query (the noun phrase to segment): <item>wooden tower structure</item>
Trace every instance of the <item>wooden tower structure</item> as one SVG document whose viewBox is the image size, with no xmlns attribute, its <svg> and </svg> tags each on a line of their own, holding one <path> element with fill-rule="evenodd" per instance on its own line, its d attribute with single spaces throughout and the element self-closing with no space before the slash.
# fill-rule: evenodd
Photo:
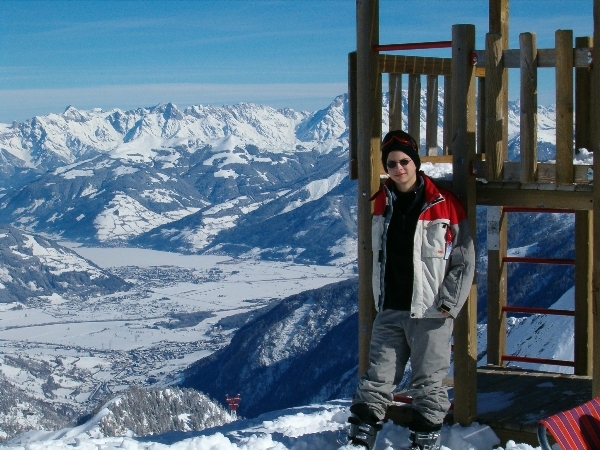
<svg viewBox="0 0 600 450">
<path fill-rule="evenodd" d="M 555 48 L 537 49 L 535 32 L 519 35 L 519 48 L 510 49 L 508 43 L 508 0 L 489 0 L 489 29 L 485 34 L 485 49 L 475 48 L 475 27 L 471 25 L 453 25 L 451 41 L 438 43 L 452 48 L 452 58 L 439 58 L 383 54 L 384 50 L 399 50 L 403 46 L 382 46 L 379 42 L 379 0 L 357 0 L 357 49 L 349 55 L 350 144 L 350 177 L 358 180 L 359 357 L 360 373 L 367 369 L 370 338 L 375 313 L 371 287 L 371 197 L 381 184 L 380 147 L 382 136 L 382 74 L 389 74 L 389 129 L 402 128 L 402 78 L 408 76 L 408 132 L 420 143 L 420 96 L 422 75 L 427 78 L 426 147 L 421 160 L 452 162 L 453 179 L 445 184 L 464 201 L 472 230 L 476 230 L 476 205 L 488 205 L 488 365 L 477 368 L 477 292 L 475 279 L 469 298 L 455 324 L 454 343 L 453 420 L 463 425 L 476 421 L 490 424 L 503 441 L 516 438 L 537 445 L 535 436 L 536 414 L 549 415 L 600 395 L 600 183 L 593 183 L 593 174 L 600 174 L 600 157 L 594 158 L 593 166 L 573 165 L 574 150 L 583 148 L 600 155 L 600 70 L 593 70 L 591 55 L 600 55 L 600 0 L 593 0 L 594 37 L 574 37 L 571 30 L 556 30 Z M 507 216 L 508 212 L 534 210 L 555 212 L 562 211 L 575 213 L 575 309 L 575 346 L 573 362 L 559 362 L 575 367 L 573 376 L 508 369 L 507 361 L 519 361 L 506 354 L 506 314 L 512 310 L 507 305 Z M 553 68 L 556 78 L 556 162 L 542 163 L 537 161 L 537 73 L 540 68 Z M 520 162 L 508 162 L 508 71 L 511 67 L 520 70 Z M 526 395 L 532 401 L 518 401 L 532 408 L 510 415 L 506 410 L 478 411 L 478 397 L 485 394 Z M 444 81 L 443 142 L 437 143 L 437 91 L 440 78 Z M 546 405 L 534 401 L 548 395 L 537 388 L 549 381 L 556 386 Z"/>
</svg>

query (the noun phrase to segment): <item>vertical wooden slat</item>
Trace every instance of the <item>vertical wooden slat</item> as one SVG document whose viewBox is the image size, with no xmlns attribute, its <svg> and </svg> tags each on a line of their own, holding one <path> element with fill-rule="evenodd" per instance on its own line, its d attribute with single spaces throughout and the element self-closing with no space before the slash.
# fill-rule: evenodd
<svg viewBox="0 0 600 450">
<path fill-rule="evenodd" d="M 381 76 L 378 70 L 378 55 L 372 49 L 379 41 L 379 0 L 356 0 L 357 20 L 357 152 L 359 177 L 358 182 L 358 210 L 357 214 L 358 242 L 359 300 L 358 310 L 359 322 L 359 376 L 368 368 L 370 339 L 375 312 L 371 283 L 372 264 L 371 221 L 372 204 L 369 200 L 371 196 L 379 187 L 379 176 L 381 164 L 379 157 L 381 137 Z M 379 98 L 379 105 L 375 104 Z"/>
<path fill-rule="evenodd" d="M 402 128 L 402 74 L 389 74 L 389 130 L 401 130 Z"/>
<path fill-rule="evenodd" d="M 438 75 L 427 75 L 427 94 L 426 117 L 426 154 L 429 156 L 438 156 L 438 119 L 439 118 L 438 111 Z"/>
<path fill-rule="evenodd" d="M 452 129 L 452 87 L 451 89 L 452 80 L 451 76 L 444 76 L 444 94 L 443 117 L 443 155 L 451 155 Z"/>
<path fill-rule="evenodd" d="M 453 166 L 453 190 L 464 203 L 468 216 L 473 238 L 476 239 L 476 178 L 470 176 L 469 164 L 475 159 L 475 128 L 476 122 L 475 93 L 475 69 L 471 62 L 471 54 L 475 48 L 475 27 L 471 25 L 453 25 L 452 30 L 452 56 L 453 140 L 452 144 Z M 474 280 L 466 303 L 455 322 L 454 343 L 454 353 L 455 373 L 461 375 L 454 378 L 454 416 L 456 421 L 465 427 L 477 417 L 477 303 L 476 280 Z"/>
<path fill-rule="evenodd" d="M 593 375 L 594 370 L 594 348 L 599 349 L 598 345 L 594 346 L 594 336 L 600 334 L 597 329 L 598 323 L 594 328 L 594 313 L 593 308 L 594 296 L 592 292 L 592 283 L 594 260 L 592 236 L 594 232 L 592 213 L 588 211 L 578 211 L 576 215 L 575 246 L 576 253 L 575 296 L 576 317 L 575 322 L 575 374 L 582 375 Z M 590 68 L 576 68 L 576 151 L 581 148 L 590 149 Z M 592 39 L 588 37 L 576 38 L 576 47 L 592 47 Z M 598 380 L 593 383 L 598 387 Z"/>
<path fill-rule="evenodd" d="M 408 133 L 415 139 L 420 149 L 420 114 L 421 80 L 420 75 L 409 74 L 408 101 Z"/>
<path fill-rule="evenodd" d="M 489 0 L 489 33 L 501 35 L 500 51 L 509 49 L 509 0 Z M 508 82 L 509 70 L 503 69 L 501 75 L 501 79 L 499 83 L 502 86 L 499 94 L 500 98 L 495 101 L 500 103 L 495 106 L 502 112 L 502 119 L 501 123 L 502 131 L 502 149 L 503 154 L 502 161 L 507 160 L 508 154 L 508 89 Z M 488 102 L 491 101 L 491 97 L 487 96 Z M 497 55 L 496 58 L 501 58 L 501 55 Z M 486 154 L 486 160 L 490 154 Z M 486 72 L 486 79 L 489 77 Z"/>
<path fill-rule="evenodd" d="M 477 153 L 485 153 L 485 138 L 486 140 L 485 131 L 485 123 L 486 119 L 485 115 L 487 99 L 486 101 L 486 81 L 487 81 L 485 77 L 478 77 L 477 80 L 477 109 L 479 112 L 477 115 L 477 125 L 476 129 L 477 149 Z"/>
<path fill-rule="evenodd" d="M 486 100 L 485 119 L 487 179 L 491 181 L 502 179 L 502 173 L 504 162 L 507 158 L 507 143 L 504 139 L 504 129 L 505 113 L 504 108 L 503 85 L 504 73 L 508 70 L 503 67 L 502 60 L 502 35 L 495 33 L 488 33 L 486 36 Z"/>
<path fill-rule="evenodd" d="M 488 268 L 487 275 L 488 303 L 487 314 L 488 318 L 487 333 L 487 364 L 503 365 L 501 358 L 506 352 L 506 340 L 507 336 L 506 321 L 506 315 L 502 311 L 502 307 L 507 304 L 507 267 L 503 260 L 507 253 L 507 215 L 501 206 L 487 207 L 487 222 Z"/>
<path fill-rule="evenodd" d="M 575 69 L 575 114 L 576 118 L 575 125 L 575 140 L 576 138 L 575 149 L 576 153 L 579 153 L 579 149 L 584 148 L 590 151 L 590 99 L 591 95 L 590 88 L 590 81 L 591 71 L 590 67 L 579 67 Z M 593 46 L 593 39 L 590 37 L 577 37 L 575 41 L 577 48 L 588 48 Z"/>
<path fill-rule="evenodd" d="M 509 0 L 489 0 L 489 32 L 495 34 L 500 34 L 503 41 L 502 46 L 503 50 L 508 48 L 509 26 Z"/>
<path fill-rule="evenodd" d="M 592 397 L 600 396 L 600 350 L 600 180 L 600 157 L 596 156 L 593 163 L 594 178 L 593 195 L 593 278 L 592 282 L 593 310 L 594 357 L 592 391 Z M 591 88 L 592 98 L 592 111 L 590 123 L 591 133 L 591 149 L 596 155 L 600 155 L 600 71 L 597 66 L 592 69 L 592 84 Z M 600 0 L 594 0 L 593 11 L 594 24 L 593 53 L 597 58 L 600 53 Z"/>
<path fill-rule="evenodd" d="M 555 35 L 556 59 L 555 67 L 556 81 L 556 181 L 560 185 L 573 184 L 573 34 L 571 30 L 556 30 Z"/>
<path fill-rule="evenodd" d="M 537 54 L 536 35 L 533 33 L 522 33 L 520 36 L 520 70 L 521 80 L 520 101 L 521 105 L 520 120 L 520 179 L 522 183 L 527 183 L 535 180 L 537 164 Z"/>
<path fill-rule="evenodd" d="M 357 140 L 357 106 L 356 61 L 356 52 L 351 52 L 348 56 L 348 86 L 349 120 L 349 177 L 352 181 L 358 179 L 358 174 L 357 149 L 358 145 Z"/>
<path fill-rule="evenodd" d="M 592 312 L 592 286 L 591 282 L 592 276 L 592 246 L 591 238 L 593 230 L 592 215 L 591 211 L 576 211 L 575 216 L 575 307 L 574 360 L 575 364 L 574 371 L 575 375 L 592 376 L 593 353 Z"/>
</svg>

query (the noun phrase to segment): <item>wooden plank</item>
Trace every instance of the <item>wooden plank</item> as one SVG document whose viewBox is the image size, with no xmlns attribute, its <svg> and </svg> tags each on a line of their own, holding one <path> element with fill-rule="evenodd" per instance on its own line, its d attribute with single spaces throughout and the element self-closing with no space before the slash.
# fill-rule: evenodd
<svg viewBox="0 0 600 450">
<path fill-rule="evenodd" d="M 420 103 L 421 91 L 421 82 L 420 75 L 411 74 L 409 76 L 408 99 L 408 133 L 413 137 L 420 149 L 420 117 L 421 107 Z"/>
<path fill-rule="evenodd" d="M 573 184 L 573 110 L 573 34 L 572 30 L 558 30 L 555 32 L 556 52 L 556 64 L 555 68 L 556 78 L 556 181 L 559 184 Z"/>
<path fill-rule="evenodd" d="M 486 77 L 477 78 L 477 111 L 481 112 L 477 114 L 476 123 L 476 154 L 485 154 L 486 150 L 485 145 L 486 134 L 485 129 L 486 116 L 485 118 L 486 104 Z"/>
<path fill-rule="evenodd" d="M 427 156 L 427 155 L 421 157 L 421 162 L 430 162 L 434 164 L 439 163 L 452 163 L 452 155 L 447 155 Z"/>
<path fill-rule="evenodd" d="M 581 68 L 575 68 L 575 75 L 575 150 L 577 154 L 581 148 L 590 149 L 590 120 L 591 106 L 590 102 L 591 94 L 591 68 L 589 66 Z M 588 47 L 592 46 L 593 41 L 591 37 L 576 37 L 576 47 Z"/>
<path fill-rule="evenodd" d="M 443 117 L 443 155 L 451 155 L 452 126 L 452 91 L 451 84 L 452 80 L 451 76 L 444 76 L 444 94 Z"/>
<path fill-rule="evenodd" d="M 589 299 L 592 299 L 592 266 L 593 262 L 591 237 L 593 232 L 592 215 L 591 211 L 576 211 L 575 216 L 575 294 L 574 349 L 575 374 L 591 376 L 593 365 L 593 352 L 592 303 Z"/>
<path fill-rule="evenodd" d="M 482 400 L 478 418 L 480 422 L 493 424 L 508 429 L 529 429 L 534 431 L 538 420 L 544 417 L 569 408 L 588 400 L 591 395 L 591 378 L 554 373 L 527 371 L 515 369 L 510 369 L 505 371 L 493 370 L 487 370 L 480 368 L 478 372 L 478 395 Z M 505 401 L 496 401 L 500 399 Z"/>
<path fill-rule="evenodd" d="M 590 68 L 592 48 L 588 47 L 579 47 L 573 49 L 573 66 L 577 68 Z M 537 67 L 544 68 L 551 68 L 556 66 L 556 49 L 537 49 Z M 520 68 L 521 49 L 505 49 L 503 52 L 503 66 L 506 68 Z M 478 65 L 482 66 L 486 66 L 486 55 L 485 50 L 474 50 L 476 56 Z"/>
<path fill-rule="evenodd" d="M 475 27 L 471 25 L 453 25 L 452 30 L 452 58 L 453 138 L 452 143 L 453 165 L 453 181 L 454 191 L 465 205 L 474 241 L 476 238 L 476 179 L 470 176 L 469 167 L 470 163 L 475 157 L 476 150 L 475 133 L 476 114 L 475 101 L 475 71 L 471 61 L 471 53 L 475 47 Z M 455 372 L 461 375 L 455 379 L 454 397 L 455 401 L 454 418 L 462 425 L 468 425 L 475 419 L 477 411 L 477 322 L 477 303 L 476 280 L 474 278 L 469 297 L 455 322 L 454 343 L 454 356 Z"/>
<path fill-rule="evenodd" d="M 379 2 L 375 0 L 357 2 L 357 132 L 358 188 L 357 211 L 359 289 L 358 293 L 359 341 L 359 376 L 368 368 L 370 340 L 375 311 L 371 284 L 372 262 L 371 229 L 371 220 L 372 206 L 369 200 L 371 196 L 379 187 L 379 168 L 381 164 L 378 157 L 381 138 L 381 76 L 378 71 L 378 55 L 371 49 L 379 42 Z"/>
<path fill-rule="evenodd" d="M 504 364 L 501 359 L 502 355 L 506 354 L 506 314 L 501 310 L 507 303 L 507 264 L 502 261 L 507 254 L 507 215 L 500 206 L 488 207 L 487 216 L 488 271 L 487 276 L 488 301 L 487 314 L 487 363 L 500 366 Z"/>
<path fill-rule="evenodd" d="M 574 165 L 574 177 L 575 183 L 580 184 L 586 184 L 593 185 L 593 166 L 589 165 Z"/>
<path fill-rule="evenodd" d="M 423 75 L 442 75 L 447 76 L 451 75 L 451 59 L 447 58 L 422 57 L 402 55 L 397 55 L 381 54 L 379 57 L 379 71 L 382 73 L 389 73 Z"/>
<path fill-rule="evenodd" d="M 520 176 L 520 182 L 525 183 L 530 182 L 535 180 L 537 161 L 537 76 L 536 37 L 534 33 L 521 33 L 519 39 L 521 48 L 520 75 L 521 86 L 520 93 L 520 101 L 521 105 L 520 118 L 520 161 L 521 165 Z"/>
<path fill-rule="evenodd" d="M 556 183 L 556 165 L 553 163 L 538 163 L 536 178 L 538 183 Z M 593 173 L 591 165 L 572 165 L 573 179 L 576 184 L 580 184 L 591 185 L 593 180 Z M 519 181 L 520 177 L 520 166 L 519 162 L 507 162 L 504 163 L 503 172 L 503 181 Z"/>
<path fill-rule="evenodd" d="M 437 139 L 438 125 L 438 75 L 427 75 L 426 112 L 426 150 L 425 154 L 429 156 L 438 156 L 438 143 Z"/>
<path fill-rule="evenodd" d="M 358 179 L 357 149 L 358 145 L 357 138 L 357 90 L 356 73 L 357 69 L 356 64 L 356 52 L 351 52 L 348 56 L 348 85 L 349 131 L 349 177 L 352 181 Z"/>
<path fill-rule="evenodd" d="M 398 130 L 402 129 L 402 74 L 389 74 L 389 130 Z"/>
<path fill-rule="evenodd" d="M 487 206 L 514 206 L 539 208 L 592 210 L 592 191 L 549 191 L 537 189 L 522 189 L 517 185 L 512 186 L 508 183 L 500 183 L 500 187 L 493 186 L 489 184 L 477 184 L 477 204 Z"/>
<path fill-rule="evenodd" d="M 596 362 L 600 360 L 600 183 L 596 182 L 593 188 L 593 268 L 592 293 L 593 309 L 594 357 Z M 591 149 L 595 154 L 593 169 L 597 179 L 600 172 L 600 129 L 600 71 L 597 67 L 592 70 L 591 97 L 592 111 L 590 123 L 592 132 Z M 600 0 L 594 0 L 593 9 L 594 26 L 593 51 L 595 55 L 600 55 Z M 595 363 L 593 369 L 593 397 L 600 396 L 600 363 Z"/>
<path fill-rule="evenodd" d="M 486 36 L 486 47 L 487 51 L 490 56 L 486 65 L 486 96 L 485 121 L 486 145 L 487 179 L 492 181 L 501 179 L 504 163 L 507 158 L 507 142 L 504 138 L 505 118 L 504 90 L 505 92 L 504 80 L 506 72 L 502 65 L 502 43 L 503 39 L 501 35 L 488 33 Z"/>
<path fill-rule="evenodd" d="M 489 32 L 502 35 L 503 44 L 502 45 L 503 48 L 508 48 L 509 24 L 509 0 L 489 0 Z"/>
</svg>

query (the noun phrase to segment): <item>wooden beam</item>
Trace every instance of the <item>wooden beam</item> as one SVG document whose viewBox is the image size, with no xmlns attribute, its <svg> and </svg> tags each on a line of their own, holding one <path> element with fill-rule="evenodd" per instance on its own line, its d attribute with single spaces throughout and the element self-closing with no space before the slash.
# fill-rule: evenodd
<svg viewBox="0 0 600 450">
<path fill-rule="evenodd" d="M 575 307 L 574 360 L 575 364 L 574 371 L 575 375 L 591 376 L 593 364 L 593 338 L 592 315 L 592 268 L 593 264 L 591 238 L 593 232 L 592 211 L 576 211 L 575 216 Z"/>
<path fill-rule="evenodd" d="M 454 191 L 465 205 L 474 241 L 476 237 L 476 191 L 475 178 L 470 176 L 470 162 L 475 159 L 476 147 L 475 69 L 471 62 L 471 53 L 475 47 L 475 27 L 471 25 L 453 25 L 452 30 L 452 56 L 453 140 L 452 144 L 453 166 L 453 179 Z M 469 297 L 455 322 L 454 343 L 454 356 L 455 372 L 461 376 L 455 377 L 454 400 L 454 410 L 455 420 L 463 426 L 470 424 L 477 416 L 477 303 L 476 280 L 474 279 Z"/>
<path fill-rule="evenodd" d="M 589 66 L 575 69 L 575 116 L 577 120 L 575 120 L 575 152 L 579 154 L 579 149 L 584 148 L 590 151 L 590 117 L 591 107 L 590 103 L 591 93 L 590 83 L 591 75 L 591 71 Z M 575 41 L 577 47 L 591 47 L 593 44 L 593 39 L 590 37 L 577 37 Z"/>
<path fill-rule="evenodd" d="M 402 74 L 389 74 L 389 130 L 399 130 L 403 128 L 402 121 Z"/>
<path fill-rule="evenodd" d="M 556 181 L 559 184 L 573 184 L 573 178 L 573 84 L 573 34 L 571 30 L 557 30 L 555 33 L 556 51 L 557 56 L 555 72 L 556 76 Z"/>
<path fill-rule="evenodd" d="M 522 189 L 519 183 L 512 183 L 515 187 L 511 187 L 511 183 L 488 183 L 489 184 L 478 184 L 477 189 L 477 204 L 485 206 L 511 206 L 540 208 L 588 210 L 592 210 L 593 203 L 591 190 L 587 191 L 570 191 L 554 190 L 550 191 L 537 188 L 535 189 Z"/>
<path fill-rule="evenodd" d="M 358 308 L 359 324 L 359 376 L 367 369 L 369 364 L 369 351 L 372 328 L 375 312 L 371 281 L 372 266 L 371 221 L 372 204 L 369 200 L 371 196 L 379 187 L 379 179 L 381 131 L 381 76 L 378 71 L 378 55 L 371 49 L 378 44 L 379 34 L 379 0 L 356 0 L 357 20 L 357 154 L 359 175 L 358 182 L 358 209 L 357 216 L 358 238 L 359 304 Z"/>
<path fill-rule="evenodd" d="M 379 54 L 379 69 L 381 73 L 394 73 L 420 75 L 451 75 L 451 59 L 447 58 L 419 57 L 415 56 Z"/>
<path fill-rule="evenodd" d="M 595 180 L 593 192 L 593 264 L 592 287 L 594 348 L 593 352 L 594 358 L 592 392 L 593 397 L 600 396 L 600 350 L 600 184 L 599 180 L 600 168 L 600 71 L 596 66 L 592 71 L 592 84 L 591 88 L 592 96 L 592 113 L 590 122 L 592 132 L 591 149 L 595 154 L 593 165 Z M 594 55 L 600 55 L 600 0 L 594 0 L 593 12 L 594 22 Z"/>
<path fill-rule="evenodd" d="M 489 0 L 489 32 L 493 34 L 498 34 L 502 35 L 502 48 L 508 48 L 509 34 L 509 0 Z"/>
<path fill-rule="evenodd" d="M 438 143 L 437 139 L 438 129 L 438 121 L 439 117 L 438 112 L 438 75 L 427 75 L 426 112 L 426 149 L 425 154 L 429 156 L 438 156 Z"/>
<path fill-rule="evenodd" d="M 532 33 L 520 33 L 521 56 L 520 67 L 520 79 L 521 83 L 520 96 L 521 109 L 520 116 L 520 158 L 521 166 L 520 181 L 526 183 L 534 181 L 536 172 L 537 160 L 537 69 L 536 35 Z"/>
<path fill-rule="evenodd" d="M 507 215 L 500 206 L 490 206 L 487 212 L 487 235 L 488 257 L 487 286 L 488 290 L 487 324 L 487 363 L 503 367 L 502 355 L 506 353 L 506 340 L 507 336 L 506 317 L 501 308 L 507 304 L 507 264 L 502 261 L 507 254 Z"/>
<path fill-rule="evenodd" d="M 505 90 L 504 83 L 506 70 L 502 65 L 502 35 L 489 33 L 486 36 L 486 48 L 489 56 L 486 67 L 486 100 L 485 119 L 487 175 L 487 179 L 492 181 L 501 179 L 504 162 L 507 158 L 507 142 L 504 138 L 504 132 L 506 120 L 504 94 Z"/>
<path fill-rule="evenodd" d="M 411 74 L 409 75 L 408 98 L 408 133 L 414 138 L 420 150 L 420 117 L 421 107 L 420 103 L 421 95 L 421 82 L 420 75 Z"/>
<path fill-rule="evenodd" d="M 556 49 L 537 49 L 536 55 L 537 67 L 542 68 L 550 68 L 555 67 L 557 58 Z M 573 49 L 573 67 L 580 68 L 590 67 L 591 59 L 592 48 L 588 47 L 578 47 Z M 507 49 L 503 51 L 503 64 L 505 68 L 520 68 L 521 49 Z M 486 55 L 484 50 L 475 50 L 474 53 L 477 57 L 478 65 L 486 66 Z"/>
<path fill-rule="evenodd" d="M 578 187 L 583 187 L 583 185 L 592 185 L 593 179 L 593 171 L 591 165 L 578 165 L 580 164 L 571 166 L 573 181 L 579 185 Z M 556 183 L 556 176 L 557 166 L 553 163 L 538 163 L 537 166 L 536 181 L 541 184 L 548 183 Z M 505 161 L 503 167 L 503 181 L 519 181 L 521 176 L 521 167 L 519 162 Z M 546 187 L 540 186 L 541 190 Z M 487 178 L 483 175 L 482 173 L 482 178 Z M 489 181 L 493 181 L 488 178 Z"/>
<path fill-rule="evenodd" d="M 486 150 L 485 145 L 486 137 L 485 124 L 486 120 L 485 115 L 487 99 L 486 96 L 486 84 L 487 80 L 486 77 L 477 77 L 477 110 L 482 113 L 477 114 L 476 137 L 476 152 L 479 154 L 485 154 Z"/>
</svg>

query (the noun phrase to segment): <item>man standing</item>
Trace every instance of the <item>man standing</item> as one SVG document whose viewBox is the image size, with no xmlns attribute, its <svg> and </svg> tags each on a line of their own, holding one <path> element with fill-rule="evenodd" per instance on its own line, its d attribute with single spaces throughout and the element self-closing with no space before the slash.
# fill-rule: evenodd
<svg viewBox="0 0 600 450">
<path fill-rule="evenodd" d="M 372 280 L 375 305 L 378 312 L 373 325 L 368 369 L 361 378 L 351 407 L 349 441 L 354 445 L 372 449 L 388 406 L 393 401 L 393 391 L 401 380 L 410 357 L 412 373 L 409 392 L 413 399 L 410 424 L 412 449 L 427 450 L 440 449 L 440 432 L 444 418 L 450 406 L 446 388 L 441 385 L 450 368 L 450 345 L 454 320 L 468 297 L 475 271 L 475 252 L 465 211 L 457 197 L 450 192 L 437 186 L 420 170 L 420 159 L 417 144 L 411 136 L 402 130 L 388 132 L 382 143 L 382 164 L 390 177 L 373 197 L 374 209 L 372 224 L 373 268 Z"/>
</svg>

